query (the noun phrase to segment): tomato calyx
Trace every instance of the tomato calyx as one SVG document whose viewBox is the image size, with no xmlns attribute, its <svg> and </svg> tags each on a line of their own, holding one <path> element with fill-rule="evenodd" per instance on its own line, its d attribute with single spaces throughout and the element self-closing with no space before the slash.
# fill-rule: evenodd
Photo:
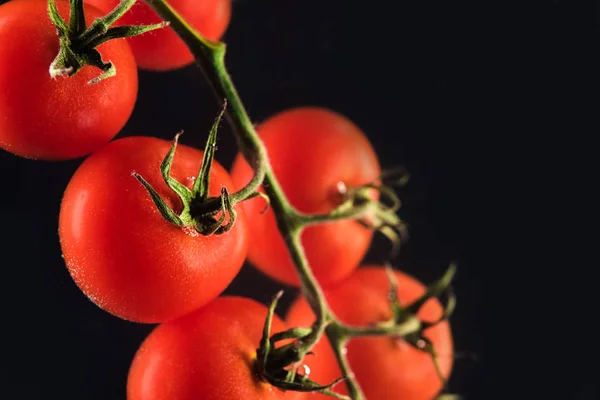
<svg viewBox="0 0 600 400">
<path fill-rule="evenodd" d="M 235 222 L 237 214 L 233 207 L 228 190 L 223 186 L 219 197 L 209 197 L 210 172 L 214 158 L 218 128 L 226 107 L 226 101 L 211 129 L 206 145 L 200 170 L 191 190 L 186 186 L 170 176 L 170 172 L 181 132 L 175 136 L 172 146 L 160 165 L 161 174 L 165 183 L 180 198 L 182 205 L 181 213 L 177 214 L 158 193 L 142 176 L 135 172 L 131 173 L 146 189 L 158 210 L 166 221 L 177 226 L 193 228 L 197 233 L 206 236 L 223 234 L 231 230 Z"/>
<path fill-rule="evenodd" d="M 315 392 L 331 396 L 340 399 L 349 399 L 349 397 L 341 395 L 331 390 L 332 387 L 346 379 L 342 377 L 326 385 L 322 385 L 309 379 L 310 369 L 302 361 L 305 355 L 313 354 L 302 349 L 302 339 L 306 337 L 312 332 L 312 328 L 298 327 L 271 335 L 271 325 L 276 306 L 284 291 L 279 291 L 274 297 L 269 308 L 263 329 L 263 333 L 259 347 L 257 351 L 256 365 L 259 376 L 270 384 L 283 390 L 288 390 L 304 392 Z M 283 341 L 289 341 L 291 338 L 291 342 L 278 346 L 277 343 Z"/>
<path fill-rule="evenodd" d="M 59 52 L 49 67 L 50 77 L 55 78 L 61 76 L 72 76 L 86 65 L 97 67 L 103 72 L 87 84 L 94 84 L 117 74 L 116 67 L 111 61 L 105 62 L 96 47 L 109 40 L 134 36 L 167 26 L 169 22 L 143 26 L 129 26 L 109 27 L 122 16 L 134 5 L 136 0 L 124 0 L 109 13 L 104 16 L 93 21 L 91 25 L 87 28 L 85 18 L 83 0 L 70 0 L 70 17 L 68 25 L 59 13 L 56 5 L 55 0 L 48 0 L 48 14 L 56 28 L 60 46 Z"/>
<path fill-rule="evenodd" d="M 397 280 L 391 267 L 387 265 L 386 270 L 390 284 L 390 288 L 388 294 L 388 298 L 390 303 L 392 314 L 389 320 L 378 324 L 379 327 L 389 327 L 393 332 L 393 327 L 401 325 L 410 320 L 419 320 L 419 329 L 405 335 L 397 336 L 396 339 L 405 343 L 416 349 L 427 353 L 431 356 L 437 373 L 444 386 L 446 385 L 446 377 L 444 377 L 439 366 L 437 353 L 431 341 L 423 334 L 426 330 L 450 318 L 456 306 L 456 299 L 452 289 L 451 284 L 457 269 L 455 264 L 452 263 L 441 278 L 429 285 L 421 296 L 410 304 L 406 306 L 401 306 L 397 297 L 398 285 Z M 441 316 L 434 321 L 423 321 L 418 318 L 417 314 L 427 301 L 433 298 L 438 298 L 444 294 L 446 295 L 446 302 Z"/>
<path fill-rule="evenodd" d="M 395 258 L 401 245 L 408 239 L 408 228 L 406 224 L 397 214 L 401 206 L 401 202 L 394 190 L 394 186 L 404 186 L 410 177 L 403 168 L 384 172 L 377 181 L 354 187 L 349 187 L 343 182 L 339 182 L 336 187 L 336 194 L 339 205 L 328 215 L 321 219 L 326 220 L 331 220 L 347 218 L 352 218 L 365 228 L 379 232 L 389 239 L 392 245 L 389 258 Z M 316 215 L 307 219 L 317 221 L 322 218 Z M 373 196 L 377 192 L 379 196 Z"/>
</svg>

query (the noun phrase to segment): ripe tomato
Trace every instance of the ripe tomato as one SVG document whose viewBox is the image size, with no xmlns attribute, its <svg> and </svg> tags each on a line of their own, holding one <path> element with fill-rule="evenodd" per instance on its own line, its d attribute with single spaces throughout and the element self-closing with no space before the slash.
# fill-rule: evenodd
<svg viewBox="0 0 600 400">
<path fill-rule="evenodd" d="M 410 346 L 405 342 L 389 337 L 360 337 L 350 341 L 347 348 L 347 356 L 352 369 L 368 400 L 400 399 L 407 400 L 431 400 L 441 389 L 442 383 L 436 372 L 431 356 Z M 389 289 L 389 283 L 385 269 L 379 267 L 364 267 L 357 270 L 353 275 L 338 286 L 326 290 L 325 295 L 334 314 L 343 322 L 350 325 L 363 326 L 389 319 L 391 314 L 387 293 Z M 305 359 L 311 370 L 310 378 L 319 383 L 331 382 L 342 375 L 328 340 L 324 336 L 313 349 L 315 355 Z M 438 360 L 443 376 L 449 376 L 453 362 L 453 345 L 449 323 L 445 321 L 425 331 L 425 336 L 431 340 L 439 356 Z M 397 295 L 401 305 L 406 305 L 415 300 L 424 293 L 425 287 L 413 278 L 399 271 L 395 271 L 398 287 Z M 310 326 L 315 318 L 309 306 L 304 299 L 298 299 L 288 311 L 287 320 L 290 327 L 299 326 Z M 442 315 L 442 307 L 436 299 L 430 299 L 421 309 L 418 315 L 423 321 L 434 321 Z M 345 384 L 341 383 L 334 388 L 338 393 L 347 394 Z M 309 398 L 326 400 L 324 396 L 313 394 Z"/>
<path fill-rule="evenodd" d="M 161 71 L 171 70 L 186 66 L 193 62 L 193 56 L 185 44 L 170 27 L 145 33 L 139 36 L 128 38 L 139 67 L 143 69 Z M 218 41 L 227 29 L 231 16 L 231 0 L 169 0 L 169 4 L 174 9 L 194 28 L 210 40 Z M 146 25 L 160 23 L 162 19 L 143 0 L 139 0 L 115 25 Z M 107 12 L 115 8 L 122 0 L 86 0 L 86 3 L 90 3 Z"/>
<path fill-rule="evenodd" d="M 129 137 L 114 141 L 88 157 L 81 165 L 69 183 L 62 201 L 59 220 L 60 242 L 67 267 L 76 283 L 87 296 L 100 307 L 113 314 L 127 320 L 150 323 L 163 322 L 183 315 L 209 302 L 219 295 L 237 274 L 245 258 L 247 249 L 247 235 L 244 217 L 240 212 L 232 230 L 223 235 L 202 236 L 193 231 L 170 224 L 163 219 L 146 190 L 132 175 L 134 171 L 143 176 L 177 213 L 181 208 L 181 201 L 166 185 L 161 176 L 159 165 L 171 146 L 170 142 L 148 137 Z M 175 179 L 192 187 L 192 177 L 198 172 L 202 158 L 202 151 L 179 145 L 177 149 L 171 173 Z M 210 175 L 210 196 L 219 196 L 221 186 L 232 187 L 227 170 L 215 162 Z"/>
<path fill-rule="evenodd" d="M 201 399 L 220 400 L 258 400 L 281 399 L 287 400 L 304 399 L 305 393 L 290 391 L 284 392 L 266 382 L 260 380 L 255 370 L 254 362 L 267 312 L 267 308 L 253 300 L 240 297 L 220 297 L 205 307 L 179 319 L 160 325 L 147 337 L 136 354 L 130 369 L 127 385 L 127 400 L 197 400 Z M 285 330 L 285 324 L 277 317 L 273 317 L 272 333 Z"/>
<path fill-rule="evenodd" d="M 380 169 L 376 155 L 371 145 L 359 127 L 343 116 L 330 110 L 313 107 L 304 107 L 286 111 L 273 116 L 258 127 L 258 132 L 266 147 L 274 172 L 291 204 L 304 213 L 328 213 L 340 203 L 337 186 L 341 181 L 350 188 L 376 181 L 380 174 Z M 347 277 L 358 265 L 369 247 L 373 232 L 350 220 L 311 226 L 305 229 L 301 239 L 310 265 L 316 277 L 322 285 L 328 285 Z M 284 242 L 278 231 L 272 209 L 263 214 L 265 203 L 260 197 L 242 203 L 249 218 L 250 236 L 249 259 L 259 270 L 273 278 L 287 284 L 298 285 L 299 281 Z M 238 155 L 232 169 L 232 179 L 238 188 L 247 185 L 254 173 L 242 156 Z"/>
<path fill-rule="evenodd" d="M 59 42 L 55 28 L 48 17 L 47 2 L 32 0 L 15 0 L 0 6 L 0 62 L 0 147 L 22 157 L 49 160 L 60 160 L 76 158 L 90 153 L 106 143 L 118 133 L 130 117 L 136 100 L 138 85 L 137 68 L 129 45 L 123 40 L 112 40 L 97 47 L 104 60 L 111 60 L 117 68 L 117 75 L 93 85 L 86 84 L 101 73 L 98 68 L 87 66 L 71 77 L 52 79 L 49 74 L 49 67 L 59 50 Z M 103 14 L 94 7 L 86 6 L 85 11 L 88 24 Z M 68 1 L 58 0 L 57 6 L 60 13 L 68 22 L 69 6 Z"/>
</svg>

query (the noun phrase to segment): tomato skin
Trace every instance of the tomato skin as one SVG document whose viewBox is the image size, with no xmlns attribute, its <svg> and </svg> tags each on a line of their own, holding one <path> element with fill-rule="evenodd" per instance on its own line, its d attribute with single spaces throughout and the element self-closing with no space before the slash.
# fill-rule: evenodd
<svg viewBox="0 0 600 400">
<path fill-rule="evenodd" d="M 267 312 L 266 307 L 251 299 L 239 297 L 219 297 L 205 307 L 179 319 L 160 325 L 144 341 L 135 356 L 130 369 L 127 384 L 127 400 L 265 400 L 274 399 L 294 400 L 306 398 L 304 393 L 291 391 L 284 392 L 266 382 L 261 381 L 254 369 L 253 362 L 260 340 Z M 272 333 L 286 330 L 286 325 L 277 317 L 273 317 Z"/>
<path fill-rule="evenodd" d="M 432 400 L 441 388 L 441 382 L 435 370 L 431 356 L 413 348 L 406 343 L 387 337 L 361 337 L 349 341 L 347 356 L 351 367 L 367 399 L 372 400 L 400 399 L 407 400 Z M 375 266 L 360 267 L 353 275 L 338 286 L 326 290 L 325 295 L 334 314 L 343 322 L 350 325 L 363 326 L 389 319 L 391 314 L 387 293 L 389 289 L 389 282 L 384 268 Z M 310 378 L 320 383 L 330 382 L 342 375 L 328 340 L 324 336 L 313 349 L 316 355 L 305 360 L 311 369 Z M 447 377 L 451 372 L 453 361 L 453 344 L 449 323 L 445 321 L 425 331 L 425 336 L 430 339 L 439 355 L 439 362 L 442 373 Z M 402 305 L 407 305 L 423 294 L 425 287 L 415 279 L 399 271 L 394 271 L 398 284 L 398 299 Z M 294 302 L 288 312 L 286 320 L 289 326 L 310 326 L 314 321 L 315 317 L 306 301 L 301 298 Z M 434 321 L 442 315 L 442 307 L 436 299 L 431 299 L 421 309 L 418 315 L 423 321 Z M 335 387 L 336 392 L 347 394 L 345 384 L 340 384 Z M 311 394 L 308 398 L 321 399 L 325 400 L 325 395 Z"/>
<path fill-rule="evenodd" d="M 276 114 L 258 126 L 258 134 L 265 144 L 273 171 L 291 204 L 304 213 L 328 213 L 338 205 L 337 184 L 341 182 L 354 187 L 376 181 L 381 173 L 375 152 L 362 131 L 352 122 L 338 113 L 327 109 L 314 107 L 301 107 Z M 326 286 L 344 279 L 357 267 L 370 245 L 373 232 L 350 220 L 307 227 L 302 234 L 301 240 L 312 270 L 320 284 Z M 265 201 L 259 197 L 242 203 L 247 215 L 252 217 L 249 221 L 251 236 L 248 256 L 251 263 L 268 276 L 286 284 L 298 286 L 299 281 L 284 242 L 278 231 L 273 211 L 269 209 L 264 215 Z M 232 179 L 238 189 L 247 184 L 253 176 L 253 171 L 242 156 L 238 155 L 232 167 Z"/>
<path fill-rule="evenodd" d="M 128 39 L 139 67 L 146 70 L 165 71 L 180 68 L 191 64 L 195 60 L 184 42 L 180 39 L 172 28 L 168 27 L 147 33 Z M 218 41 L 223 35 L 228 27 L 231 16 L 231 0 L 170 0 L 169 5 L 174 9 L 193 27 L 209 40 Z M 139 0 L 115 25 L 146 25 L 159 23 L 163 20 L 143 0 Z M 120 0 L 87 0 L 85 1 L 107 12 L 112 10 L 119 4 Z"/>
<path fill-rule="evenodd" d="M 88 157 L 77 170 L 67 187 L 62 201 L 59 220 L 60 241 L 67 268 L 80 289 L 98 306 L 119 317 L 136 322 L 157 323 L 181 316 L 209 302 L 219 295 L 237 274 L 245 258 L 247 250 L 247 233 L 244 215 L 240 212 L 232 230 L 225 234 L 209 236 L 195 235 L 189 231 L 166 222 L 159 213 L 146 190 L 132 175 L 134 171 L 142 175 L 178 213 L 181 208 L 180 201 L 163 182 L 159 169 L 159 165 L 171 146 L 171 142 L 149 137 L 129 137 L 114 141 Z M 192 183 L 188 178 L 197 175 L 202 159 L 202 152 L 179 144 L 170 175 L 191 187 Z M 222 185 L 232 187 L 228 173 L 221 165 L 215 162 L 211 171 L 209 194 L 218 197 Z"/>
<path fill-rule="evenodd" d="M 52 79 L 49 74 L 49 67 L 59 50 L 59 43 L 55 28 L 48 17 L 46 1 L 14 0 L 0 6 L 0 65 L 0 148 L 26 158 L 48 160 L 61 160 L 77 158 L 92 152 L 113 138 L 122 128 L 130 117 L 137 97 L 138 83 L 137 68 L 129 45 L 122 39 L 111 40 L 97 47 L 104 60 L 111 60 L 117 68 L 117 75 L 93 85 L 86 83 L 101 74 L 100 68 L 86 66 L 72 77 Z M 85 12 L 88 24 L 104 13 L 88 5 Z M 67 1 L 57 0 L 56 4 L 61 15 L 68 21 L 69 5 Z"/>
</svg>

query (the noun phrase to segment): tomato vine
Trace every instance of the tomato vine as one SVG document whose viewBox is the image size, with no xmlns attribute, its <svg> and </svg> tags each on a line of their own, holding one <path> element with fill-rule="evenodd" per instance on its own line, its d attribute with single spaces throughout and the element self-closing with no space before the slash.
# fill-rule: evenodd
<svg viewBox="0 0 600 400">
<path fill-rule="evenodd" d="M 338 182 L 334 209 L 312 213 L 294 205 L 277 176 L 265 140 L 261 139 L 244 106 L 225 65 L 226 44 L 210 40 L 193 27 L 166 0 L 145 0 L 164 22 L 135 26 L 111 26 L 132 7 L 137 0 L 122 0 L 113 10 L 87 24 L 83 0 L 47 1 L 48 20 L 37 33 L 45 40 L 44 57 L 57 50 L 51 62 L 38 54 L 37 65 L 49 64 L 46 75 L 38 81 L 54 85 L 56 79 L 77 76 L 69 91 L 101 85 L 117 76 L 117 64 L 106 60 L 98 47 L 114 39 L 135 36 L 170 25 L 195 57 L 221 106 L 203 152 L 178 145 L 178 133 L 171 144 L 154 138 L 124 138 L 107 143 L 116 133 L 115 125 L 93 145 L 61 154 L 53 154 L 53 136 L 49 148 L 38 147 L 38 125 L 13 153 L 32 158 L 65 159 L 92 153 L 81 165 L 64 192 L 59 224 L 59 234 L 65 262 L 75 282 L 92 301 L 110 313 L 132 321 L 162 324 L 134 360 L 133 376 L 143 381 L 145 363 L 152 362 L 152 345 L 168 353 L 171 334 L 193 344 L 198 328 L 225 314 L 240 321 L 241 327 L 231 326 L 225 317 L 215 323 L 223 333 L 241 329 L 248 340 L 243 344 L 246 359 L 209 329 L 201 333 L 206 342 L 235 359 L 238 377 L 252 382 L 256 375 L 269 386 L 290 392 L 309 392 L 349 400 L 365 400 L 365 394 L 353 370 L 347 349 L 353 338 L 384 337 L 430 356 L 435 375 L 444 388 L 452 363 L 441 364 L 430 329 L 441 326 L 446 350 L 452 347 L 447 322 L 457 303 L 450 286 L 457 270 L 453 263 L 442 277 L 425 287 L 393 272 L 389 266 L 368 271 L 370 286 L 353 287 L 351 278 L 334 289 L 321 287 L 302 242 L 303 231 L 314 226 L 351 220 L 366 229 L 384 234 L 392 243 L 392 256 L 407 236 L 406 224 L 396 215 L 401 203 L 391 186 L 407 181 L 405 171 L 386 171 L 370 182 L 347 186 L 345 182 Z M 275 294 L 268 308 L 239 298 L 215 300 L 239 270 L 247 253 L 251 232 L 242 216 L 237 220 L 241 203 L 259 196 L 266 200 L 294 267 L 302 295 L 298 314 L 303 326 L 281 321 L 274 314 L 282 292 Z M 240 153 L 253 172 L 242 187 L 232 188 L 234 180 L 215 160 L 217 130 L 224 114 L 232 126 Z M 327 382 L 312 381 L 304 361 L 316 348 L 329 349 L 340 375 Z M 364 302 L 380 308 L 375 318 L 363 312 L 356 321 L 348 321 L 337 295 L 354 291 L 365 297 Z M 16 127 L 23 129 L 23 117 L 14 111 L 13 119 L 0 128 L 0 145 L 8 149 L 19 139 Z M 363 145 L 372 177 L 380 172 L 376 157 L 366 139 Z M 137 75 L 131 75 L 133 54 L 127 44 L 122 49 L 131 83 L 130 89 L 137 88 Z M 83 81 L 81 71 L 86 65 L 100 69 L 101 74 Z M 410 299 L 399 295 L 398 278 L 412 286 Z M 195 368 L 187 355 L 187 345 L 178 348 L 174 355 Z M 259 342 L 253 343 L 259 334 L 248 327 L 263 318 Z M 26 11 L 41 14 L 39 3 L 29 2 Z M 335 126 L 343 117 L 321 111 Z M 240 316 L 239 303 L 253 310 L 252 315 Z M 362 132 L 347 121 L 342 122 L 358 138 Z M 347 389 L 344 394 L 333 389 L 343 381 Z M 133 106 L 132 96 L 127 97 L 126 115 Z M 153 252 L 158 245 L 165 248 L 159 256 Z M 62 16 L 68 8 L 71 14 L 68 22 Z M 211 253 L 209 257 L 198 259 L 199 252 Z M 422 311 L 434 303 L 436 312 Z M 86 196 L 93 192 L 101 194 L 92 200 Z M 57 142 L 72 139 L 73 131 Z M 55 28 L 57 36 L 50 38 L 49 29 Z M 52 133 L 60 128 L 51 120 Z M 358 266 L 353 262 L 347 265 L 349 271 Z M 145 226 L 141 233 L 135 228 L 136 224 Z M 219 366 L 227 370 L 229 359 Z M 54 95 L 63 87 L 56 83 Z M 248 356 L 248 346 L 257 348 Z M 176 153 L 184 154 L 175 161 Z"/>
<path fill-rule="evenodd" d="M 226 44 L 208 40 L 195 30 L 164 0 L 147 0 L 148 4 L 170 25 L 186 43 L 208 80 L 217 99 L 228 104 L 226 115 L 234 130 L 238 145 L 246 160 L 256 170 L 253 179 L 238 195 L 235 202 L 244 200 L 262 184 L 275 214 L 278 228 L 285 241 L 299 276 L 301 290 L 316 315 L 316 320 L 309 332 L 291 330 L 285 338 L 294 337 L 301 340 L 286 357 L 286 366 L 303 360 L 324 333 L 328 337 L 340 365 L 350 398 L 356 400 L 364 399 L 360 386 L 354 378 L 344 350 L 350 337 L 374 335 L 406 337 L 410 336 L 417 337 L 419 345 L 432 355 L 433 361 L 437 364 L 435 353 L 426 343 L 421 336 L 425 326 L 415 314 L 427 300 L 440 295 L 441 291 L 448 289 L 456 270 L 454 264 L 439 281 L 430 286 L 423 296 L 401 312 L 398 304 L 392 301 L 396 314 L 389 323 L 371 327 L 351 327 L 341 323 L 331 311 L 322 289 L 317 282 L 307 261 L 300 239 L 301 232 L 309 224 L 326 222 L 341 218 L 356 218 L 366 213 L 369 208 L 377 205 L 377 201 L 367 201 L 368 206 L 353 204 L 344 211 L 338 210 L 330 214 L 317 217 L 307 217 L 293 207 L 286 197 L 269 163 L 267 152 L 252 123 L 229 75 L 225 63 Z M 298 378 L 292 369 L 283 381 L 268 378 L 269 358 L 268 345 L 274 338 L 266 339 L 269 332 L 267 328 L 259 351 L 267 354 L 258 359 L 263 375 L 275 386 L 286 387 Z M 449 304 L 441 320 L 447 319 L 454 308 L 455 299 L 451 294 Z M 273 299 L 266 325 L 268 327 L 278 296 Z M 390 226 L 401 227 L 401 221 L 393 220 Z M 385 217 L 393 219 L 393 209 Z M 390 293 L 395 293 L 394 283 Z M 346 397 L 334 394 L 338 399 Z"/>
</svg>

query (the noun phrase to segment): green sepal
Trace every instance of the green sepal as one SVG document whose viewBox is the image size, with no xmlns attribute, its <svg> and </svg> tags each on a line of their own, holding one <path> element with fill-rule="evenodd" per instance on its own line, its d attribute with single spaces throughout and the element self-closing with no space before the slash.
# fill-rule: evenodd
<svg viewBox="0 0 600 400">
<path fill-rule="evenodd" d="M 312 332 L 312 328 L 308 327 L 295 327 L 282 332 L 277 333 L 272 335 L 270 339 L 272 343 L 276 343 L 276 342 L 288 339 L 297 338 L 301 338 L 307 336 Z"/>
<path fill-rule="evenodd" d="M 208 196 L 210 177 L 210 173 L 215 155 L 216 147 L 217 134 L 219 126 L 227 106 L 227 101 L 224 100 L 223 105 L 212 126 L 205 146 L 203 158 L 200 171 L 197 178 L 194 183 L 193 191 L 200 201 L 206 200 Z"/>
<path fill-rule="evenodd" d="M 59 13 L 54 0 L 49 0 L 47 5 L 48 9 L 48 14 L 51 20 L 55 26 L 59 31 L 65 35 L 70 31 L 69 26 Z"/>
<path fill-rule="evenodd" d="M 158 29 L 166 28 L 170 23 L 167 21 L 163 21 L 163 22 L 151 25 L 139 26 L 122 26 L 110 28 L 101 36 L 91 39 L 87 46 L 94 48 L 108 41 L 119 38 L 123 38 L 135 36 Z"/>
<path fill-rule="evenodd" d="M 283 294 L 283 290 L 276 293 L 271 302 L 268 310 L 265 322 L 263 327 L 263 331 L 259 346 L 257 350 L 257 357 L 259 361 L 258 365 L 261 376 L 265 374 L 264 368 L 266 367 L 268 359 L 269 354 L 271 350 L 271 341 L 269 340 L 272 323 L 273 316 L 275 312 L 275 309 L 279 300 Z"/>
<path fill-rule="evenodd" d="M 161 174 L 165 183 L 166 183 L 169 188 L 177 194 L 183 205 L 183 209 L 182 213 L 186 213 L 189 208 L 189 203 L 192 197 L 192 192 L 185 186 L 169 175 L 171 170 L 179 138 L 183 134 L 183 130 L 175 135 L 172 145 L 167 154 L 161 163 L 160 168 Z"/>
<path fill-rule="evenodd" d="M 102 70 L 102 74 L 94 78 L 87 83 L 91 85 L 98 83 L 103 80 L 111 77 L 116 76 L 117 71 L 115 65 L 111 62 L 105 63 L 102 58 L 101 54 L 95 49 L 91 49 L 81 55 L 84 61 L 84 65 L 91 65 L 96 67 Z"/>
<path fill-rule="evenodd" d="M 231 230 L 237 218 L 237 212 L 235 211 L 231 202 L 231 199 L 226 188 L 224 186 L 222 189 L 222 196 L 224 200 L 224 206 L 229 218 L 228 222 L 224 225 L 219 227 L 215 233 L 217 235 L 225 233 Z"/>
<path fill-rule="evenodd" d="M 456 265 L 452 263 L 441 278 L 428 286 L 424 294 L 419 298 L 410 304 L 406 309 L 406 311 L 412 314 L 416 314 L 423 305 L 430 299 L 434 297 L 438 297 L 443 292 L 448 289 L 455 275 L 457 270 Z"/>
<path fill-rule="evenodd" d="M 443 321 L 448 320 L 453 313 L 455 309 L 456 305 L 456 297 L 453 290 L 451 286 L 446 289 L 447 299 L 442 316 L 438 320 L 430 322 L 422 322 L 423 330 L 433 326 L 437 325 Z"/>
<path fill-rule="evenodd" d="M 261 210 L 260 214 L 264 214 L 269 209 L 270 203 L 270 199 L 265 193 L 259 192 L 258 191 L 252 193 L 247 197 L 243 200 L 245 201 L 256 197 L 260 197 L 265 200 L 266 204 L 263 210 Z"/>
<path fill-rule="evenodd" d="M 84 32 L 86 28 L 86 24 L 84 10 L 84 0 L 70 0 L 70 20 L 69 25 L 72 32 L 78 35 Z"/>
<path fill-rule="evenodd" d="M 209 224 L 204 228 L 198 226 L 197 229 L 201 230 L 201 233 L 207 236 L 209 236 L 218 232 L 220 229 L 222 234 L 225 229 L 223 226 L 227 213 L 228 209 L 231 208 L 229 200 L 229 196 L 226 188 L 224 186 L 221 190 L 221 198 L 220 196 L 221 204 L 221 216 L 217 219 L 213 218 L 213 222 Z M 233 224 L 231 215 L 228 224 Z M 232 218 L 235 220 L 235 217 Z"/>
<path fill-rule="evenodd" d="M 162 198 L 142 176 L 135 172 L 132 175 L 144 186 L 150 195 L 154 203 L 164 219 L 173 224 L 179 226 L 183 226 L 184 224 L 177 214 L 170 208 Z"/>
</svg>

